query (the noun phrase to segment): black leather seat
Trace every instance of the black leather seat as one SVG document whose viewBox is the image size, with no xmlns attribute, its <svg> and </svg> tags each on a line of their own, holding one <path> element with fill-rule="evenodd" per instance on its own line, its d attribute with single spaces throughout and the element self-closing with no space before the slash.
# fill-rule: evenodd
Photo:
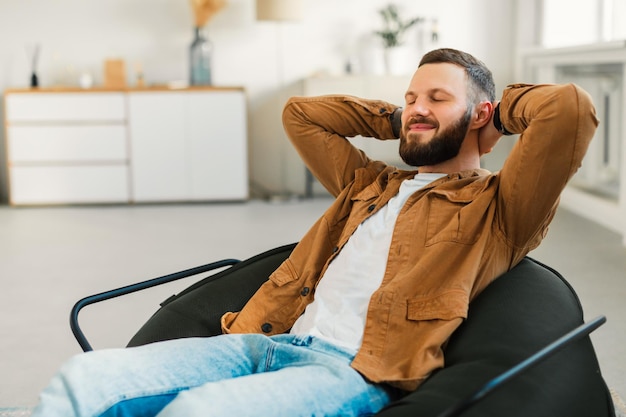
<svg viewBox="0 0 626 417">
<path fill-rule="evenodd" d="M 558 272 L 528 257 L 516 267 L 495 281 L 471 303 L 468 318 L 451 338 L 445 349 L 446 364 L 444 368 L 434 373 L 420 388 L 388 406 L 377 415 L 386 417 L 405 416 L 434 417 L 475 390 L 487 381 L 512 367 L 583 322 L 583 311 L 576 293 Z M 499 388 L 462 415 L 470 417 L 614 417 L 615 413 L 610 394 L 603 379 L 591 340 L 587 337 L 578 341 Z M 167 300 L 129 342 L 130 347 L 168 339 L 197 336 L 212 336 L 220 333 L 220 317 L 226 311 L 238 311 L 256 290 L 289 254 L 295 245 L 287 245 L 256 256 L 201 281 Z"/>
</svg>

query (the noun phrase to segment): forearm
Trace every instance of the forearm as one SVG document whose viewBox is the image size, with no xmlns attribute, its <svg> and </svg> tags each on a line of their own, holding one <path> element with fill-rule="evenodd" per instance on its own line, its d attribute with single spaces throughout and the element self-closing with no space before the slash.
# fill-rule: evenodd
<svg viewBox="0 0 626 417">
<path fill-rule="evenodd" d="M 589 142 L 598 124 L 592 100 L 588 93 L 581 88 L 573 84 L 546 84 L 534 85 L 516 84 L 511 86 L 504 91 L 499 111 L 499 118 L 502 129 L 509 133 L 516 134 L 524 133 L 529 127 L 548 126 L 556 128 L 550 135 L 566 142 L 570 141 L 569 137 L 577 141 Z M 579 133 L 576 129 L 582 129 Z"/>
<path fill-rule="evenodd" d="M 598 124 L 590 94 L 574 84 L 567 85 L 537 85 L 533 86 L 517 85 L 505 90 L 499 109 L 499 113 L 502 129 L 514 134 L 520 133 L 520 143 L 524 150 L 523 155 L 510 155 L 557 177 L 563 182 L 569 180 L 579 167 Z"/>
<path fill-rule="evenodd" d="M 343 137 L 361 136 L 382 139 L 396 139 L 390 123 L 393 113 L 398 107 L 384 101 L 364 99 L 352 96 L 342 95 L 328 95 L 313 97 L 292 97 L 286 104 L 283 115 L 283 122 L 286 130 L 290 137 L 299 138 L 299 130 L 303 125 Z"/>
<path fill-rule="evenodd" d="M 283 122 L 286 133 L 307 166 L 332 194 L 336 195 L 349 182 L 354 178 L 354 171 L 368 165 L 371 161 L 363 152 L 352 146 L 346 138 L 360 136 L 382 139 L 396 139 L 391 123 L 392 115 L 398 107 L 382 101 L 361 99 L 350 96 L 322 96 L 318 97 L 294 97 L 289 100 L 283 111 Z"/>
</svg>

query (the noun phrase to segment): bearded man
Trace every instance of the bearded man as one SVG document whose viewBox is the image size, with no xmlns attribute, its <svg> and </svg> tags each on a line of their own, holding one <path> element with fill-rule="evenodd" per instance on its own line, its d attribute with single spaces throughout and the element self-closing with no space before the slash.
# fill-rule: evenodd
<svg viewBox="0 0 626 417">
<path fill-rule="evenodd" d="M 43 393 L 35 417 L 108 416 L 349 416 L 372 415 L 402 394 L 414 390 L 444 363 L 442 347 L 467 315 L 469 302 L 503 272 L 508 271 L 540 243 L 555 212 L 561 191 L 580 165 L 598 122 L 589 95 L 575 85 L 511 85 L 496 102 L 492 75 L 484 64 L 469 54 L 451 49 L 441 49 L 425 54 L 408 87 L 403 109 L 385 102 L 346 96 L 300 97 L 290 99 L 283 112 L 284 128 L 307 166 L 336 199 L 295 248 L 289 257 L 239 312 L 226 313 L 222 318 L 223 336 L 165 341 L 131 349 L 105 350 L 77 356 L 64 367 Z M 415 170 L 401 170 L 370 158 L 345 138 L 359 135 L 384 140 L 399 139 L 399 154 Z M 480 168 L 480 156 L 490 151 L 503 135 L 521 134 L 502 169 L 495 174 Z"/>
</svg>

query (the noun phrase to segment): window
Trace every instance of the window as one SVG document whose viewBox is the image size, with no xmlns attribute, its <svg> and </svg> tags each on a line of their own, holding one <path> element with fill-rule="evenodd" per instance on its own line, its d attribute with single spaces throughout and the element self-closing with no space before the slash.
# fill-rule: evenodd
<svg viewBox="0 0 626 417">
<path fill-rule="evenodd" d="M 541 46 L 549 48 L 588 44 L 626 39 L 626 0 L 578 0 L 574 2 L 570 0 L 542 0 Z"/>
</svg>

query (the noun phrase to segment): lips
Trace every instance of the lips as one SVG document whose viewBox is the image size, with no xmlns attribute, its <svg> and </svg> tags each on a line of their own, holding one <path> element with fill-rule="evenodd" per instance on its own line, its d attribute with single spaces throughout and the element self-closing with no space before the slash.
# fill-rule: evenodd
<svg viewBox="0 0 626 417">
<path fill-rule="evenodd" d="M 410 119 L 407 123 L 407 130 L 410 132 L 421 132 L 430 130 L 434 129 L 438 127 L 437 123 L 431 120 L 424 118 L 416 118 Z"/>
<path fill-rule="evenodd" d="M 429 130 L 434 128 L 435 126 L 431 124 L 418 123 L 414 123 L 409 125 L 409 131 L 424 131 Z"/>
</svg>

